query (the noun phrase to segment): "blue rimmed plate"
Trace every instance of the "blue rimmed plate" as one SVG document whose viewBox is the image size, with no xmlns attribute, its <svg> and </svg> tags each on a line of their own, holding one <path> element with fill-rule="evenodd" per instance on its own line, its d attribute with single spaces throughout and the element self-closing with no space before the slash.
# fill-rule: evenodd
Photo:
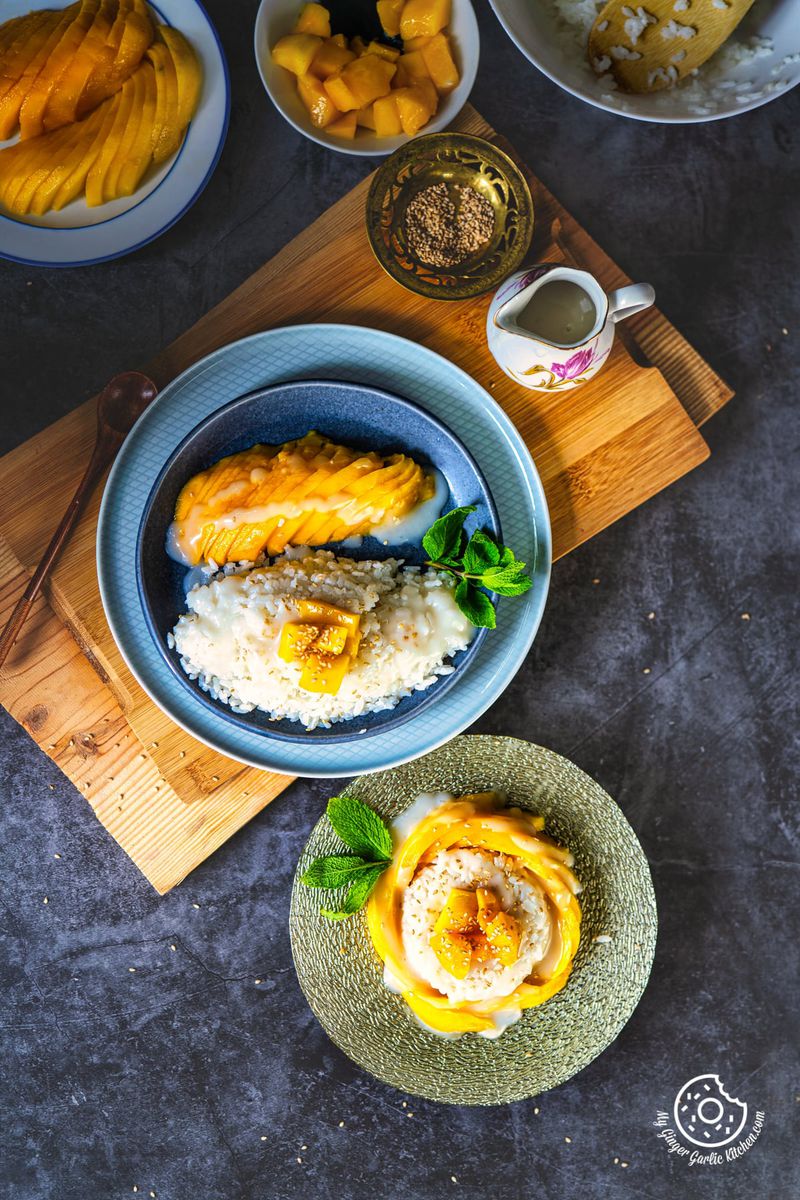
<svg viewBox="0 0 800 1200">
<path fill-rule="evenodd" d="M 179 151 L 156 170 L 149 172 L 140 188 L 131 196 L 90 209 L 80 197 L 61 210 L 38 217 L 13 218 L 0 209 L 0 257 L 34 266 L 82 266 L 104 261 L 132 252 L 159 236 L 176 223 L 201 194 L 215 167 L 223 147 L 230 114 L 230 85 L 226 61 L 215 30 L 199 0 L 149 0 L 150 6 L 159 21 L 176 27 L 188 38 L 200 58 L 204 75 L 200 104 Z M 33 0 L 3 0 L 3 21 L 26 13 L 37 7 Z M 45 6 L 56 9 L 66 7 L 70 0 L 52 0 Z"/>
<path fill-rule="evenodd" d="M 260 768 L 291 775 L 334 777 L 383 770 L 415 758 L 443 744 L 476 720 L 503 691 L 521 664 L 535 636 L 545 604 L 551 565 L 550 523 L 541 482 L 523 440 L 505 413 L 469 375 L 423 346 L 377 330 L 344 325 L 311 325 L 274 329 L 228 345 L 196 363 L 164 389 L 130 433 L 108 478 L 98 525 L 97 560 L 100 589 L 111 630 L 133 674 L 156 703 L 191 735 L 227 756 Z M 403 396 L 434 415 L 460 438 L 483 472 L 496 505 L 503 538 L 530 567 L 535 585 L 522 597 L 498 601 L 498 628 L 487 635 L 469 669 L 422 717 L 366 739 L 338 743 L 277 743 L 257 732 L 226 724 L 186 689 L 168 669 L 148 630 L 134 570 L 139 527 L 155 480 L 177 446 L 201 420 L 235 398 L 279 382 L 309 378 L 342 380 L 374 386 Z"/>
<path fill-rule="evenodd" d="M 383 454 L 402 453 L 439 472 L 441 490 L 424 520 L 427 525 L 444 510 L 469 505 L 477 510 L 468 518 L 467 531 L 480 527 L 500 541 L 501 533 L 497 513 L 486 483 L 473 458 L 449 429 L 424 409 L 382 389 L 328 380 L 306 380 L 275 385 L 236 399 L 218 409 L 195 427 L 170 457 L 155 482 L 144 511 L 137 544 L 136 571 L 142 605 L 153 639 L 176 678 L 223 721 L 261 732 L 262 736 L 297 741 L 338 741 L 373 735 L 411 719 L 440 699 L 475 658 L 488 631 L 477 630 L 469 646 L 453 655 L 454 670 L 423 690 L 413 691 L 393 707 L 306 731 L 297 721 L 272 719 L 259 709 L 240 715 L 201 689 L 182 669 L 178 653 L 168 645 L 168 636 L 186 606 L 187 569 L 164 552 L 179 493 L 190 478 L 227 456 L 260 443 L 279 445 L 304 436 L 312 428 L 338 443 Z M 367 536 L 344 548 L 333 542 L 328 548 L 356 560 L 398 558 L 411 565 L 425 566 L 426 556 L 419 541 L 389 541 Z M 190 573 L 191 584 L 198 582 L 195 572 Z"/>
</svg>

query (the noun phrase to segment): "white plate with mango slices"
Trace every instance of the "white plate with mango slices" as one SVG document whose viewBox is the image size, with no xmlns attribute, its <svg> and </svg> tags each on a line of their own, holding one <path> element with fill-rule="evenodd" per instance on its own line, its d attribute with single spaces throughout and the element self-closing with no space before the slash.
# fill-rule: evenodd
<svg viewBox="0 0 800 1200">
<path fill-rule="evenodd" d="M 345 37 L 336 27 L 336 4 L 299 3 L 295 0 L 262 0 L 255 25 L 255 54 L 264 87 L 282 116 L 302 134 L 327 148 L 363 156 L 388 155 L 416 134 L 437 132 L 449 125 L 466 102 L 474 83 L 479 57 L 479 30 L 470 0 L 378 0 L 376 7 L 383 33 L 380 38 Z"/>
<path fill-rule="evenodd" d="M 158 6 L 142 0 L 50 0 L 48 9 L 32 7 L 30 0 L 6 0 L 0 32 L 0 225 L 0 256 L 30 265 L 75 266 L 105 261 L 138 249 L 173 225 L 200 195 L 216 164 L 228 129 L 230 88 L 226 63 L 215 30 L 198 0 L 158 0 Z"/>
</svg>

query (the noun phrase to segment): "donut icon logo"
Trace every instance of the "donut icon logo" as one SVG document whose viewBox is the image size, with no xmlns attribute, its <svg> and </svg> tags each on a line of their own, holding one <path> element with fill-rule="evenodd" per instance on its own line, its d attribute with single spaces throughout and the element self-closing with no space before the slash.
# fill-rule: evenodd
<svg viewBox="0 0 800 1200">
<path fill-rule="evenodd" d="M 723 1147 L 737 1138 L 745 1126 L 748 1112 L 747 1104 L 727 1094 L 718 1075 L 714 1074 L 704 1074 L 693 1078 L 683 1085 L 676 1096 L 673 1113 L 677 1129 L 686 1140 L 697 1146 L 713 1148 Z"/>
</svg>

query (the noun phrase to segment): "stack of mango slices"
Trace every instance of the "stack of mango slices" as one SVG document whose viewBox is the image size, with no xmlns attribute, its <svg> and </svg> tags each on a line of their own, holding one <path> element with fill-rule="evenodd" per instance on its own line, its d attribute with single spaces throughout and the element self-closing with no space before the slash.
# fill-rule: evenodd
<svg viewBox="0 0 800 1200">
<path fill-rule="evenodd" d="M 304 4 L 293 32 L 280 39 L 272 49 L 273 60 L 296 76 L 299 95 L 314 126 L 335 136 L 352 140 L 360 126 L 380 136 L 414 135 L 436 114 L 441 96 L 455 89 L 460 79 L 447 30 L 451 14 L 451 0 L 378 0 L 377 12 L 387 39 L 402 39 L 402 49 L 382 41 L 365 42 L 359 36 L 348 40 L 341 34 L 332 34 L 329 10 L 319 3 Z"/>
<path fill-rule="evenodd" d="M 144 0 L 79 0 L 61 11 L 42 10 L 0 25 L 0 140 L 8 140 L 18 130 L 20 140 L 0 152 L 0 202 L 11 213 L 39 215 L 61 208 L 83 194 L 89 207 L 134 194 L 151 165 L 163 162 L 178 149 L 198 103 L 203 75 L 195 51 L 177 29 L 155 23 Z"/>
<path fill-rule="evenodd" d="M 501 910 L 497 897 L 491 889 L 479 887 L 475 890 L 452 888 L 437 919 L 430 945 L 440 963 L 449 974 L 460 980 L 466 978 L 473 964 L 495 958 L 503 966 L 511 966 L 517 961 L 521 937 L 520 925 L 512 915 Z"/>
</svg>

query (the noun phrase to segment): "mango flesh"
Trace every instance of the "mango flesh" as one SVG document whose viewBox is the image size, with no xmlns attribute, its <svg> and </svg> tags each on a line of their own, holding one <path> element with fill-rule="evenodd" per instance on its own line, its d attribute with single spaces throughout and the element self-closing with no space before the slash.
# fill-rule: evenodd
<svg viewBox="0 0 800 1200">
<path fill-rule="evenodd" d="M 443 968 L 456 979 L 463 980 L 469 972 L 472 959 L 472 948 L 469 938 L 457 932 L 443 931 L 435 934 L 431 939 L 430 945 Z"/>
<path fill-rule="evenodd" d="M 300 664 L 299 686 L 309 691 L 330 694 L 337 693 L 357 653 L 360 642 L 360 615 L 320 601 L 298 600 L 297 605 L 299 620 L 286 622 L 282 627 L 277 654 L 283 661 Z"/>
<path fill-rule="evenodd" d="M 433 481 L 413 459 L 401 454 L 384 457 L 375 452 L 365 452 L 334 444 L 312 431 L 299 440 L 279 446 L 259 445 L 225 458 L 188 481 L 177 498 L 173 531 L 182 558 L 189 566 L 210 559 L 220 564 L 230 561 L 253 561 L 262 551 L 274 557 L 290 545 L 318 545 L 366 534 L 386 521 L 400 519 L 433 493 Z"/>
<path fill-rule="evenodd" d="M 320 4 L 304 4 L 297 19 L 297 23 L 294 28 L 295 33 L 313 33 L 316 37 L 327 38 L 331 37 L 331 14 Z"/>
<path fill-rule="evenodd" d="M 303 6 L 293 33 L 281 38 L 272 49 L 273 60 L 296 75 L 299 96 L 314 126 L 342 138 L 355 138 L 360 127 L 373 131 L 378 137 L 414 136 L 438 110 L 439 96 L 456 88 L 460 77 L 445 28 L 450 18 L 451 0 L 377 0 L 377 14 L 386 35 L 395 38 L 402 34 L 403 50 L 374 39 L 367 44 L 359 35 L 348 40 L 341 34 L 332 34 L 329 9 L 315 2 Z M 322 81 L 327 100 L 308 81 L 309 74 Z M 331 113 L 328 102 L 337 110 Z"/>
<path fill-rule="evenodd" d="M 84 193 L 90 207 L 136 192 L 151 165 L 164 160 L 178 148 L 199 101 L 203 72 L 194 50 L 179 30 L 165 26 L 154 28 L 145 0 L 81 0 L 68 8 L 0 25 L 0 132 L 8 138 L 19 121 L 20 141 L 0 152 L 0 200 L 11 211 L 20 215 L 58 209 Z"/>
<path fill-rule="evenodd" d="M 433 36 L 438 33 L 450 23 L 451 13 L 451 0 L 408 0 L 402 10 L 400 24 L 400 34 L 403 40 L 424 36 Z"/>
<path fill-rule="evenodd" d="M 447 930 L 466 933 L 474 932 L 477 928 L 477 900 L 475 891 L 464 889 L 452 888 L 434 925 L 434 932 L 438 933 Z"/>
</svg>

